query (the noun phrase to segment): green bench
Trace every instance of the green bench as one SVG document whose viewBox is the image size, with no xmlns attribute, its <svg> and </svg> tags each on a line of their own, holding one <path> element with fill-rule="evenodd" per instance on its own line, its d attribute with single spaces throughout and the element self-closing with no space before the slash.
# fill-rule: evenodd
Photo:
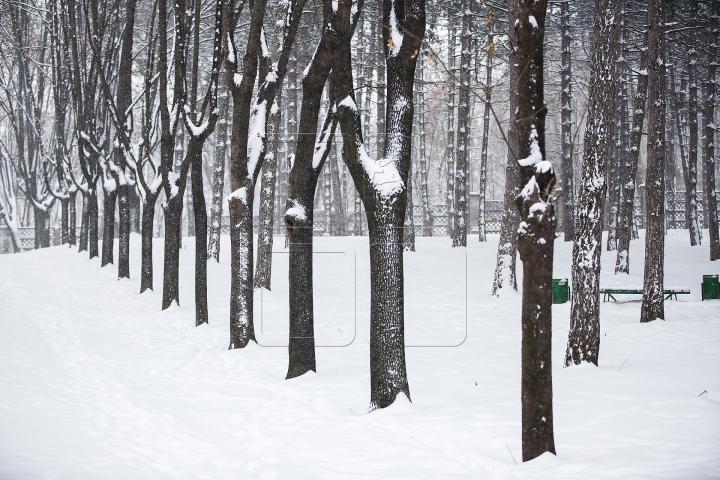
<svg viewBox="0 0 720 480">
<path fill-rule="evenodd" d="M 603 301 L 605 302 L 612 298 L 613 301 L 617 301 L 614 296 L 617 295 L 643 295 L 643 290 L 639 289 L 607 289 L 600 289 L 600 293 L 603 294 Z M 665 300 L 675 298 L 673 299 L 677 300 L 677 295 L 684 294 L 690 294 L 690 289 L 664 289 Z"/>
</svg>

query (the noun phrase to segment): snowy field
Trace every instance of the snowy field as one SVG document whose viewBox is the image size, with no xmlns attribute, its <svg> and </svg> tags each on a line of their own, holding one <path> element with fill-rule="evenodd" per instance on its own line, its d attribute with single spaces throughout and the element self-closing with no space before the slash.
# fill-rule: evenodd
<svg viewBox="0 0 720 480">
<path fill-rule="evenodd" d="M 720 262 L 709 262 L 707 246 L 689 248 L 686 231 L 673 231 L 667 236 L 665 285 L 690 288 L 693 293 L 665 303 L 666 320 L 640 325 L 640 297 L 620 297 L 620 303 L 602 303 L 600 366 L 562 367 L 569 323 L 570 303 L 553 306 L 553 365 L 556 456 L 548 454 L 521 464 L 520 355 L 520 296 L 490 297 L 498 236 L 481 245 L 471 236 L 468 249 L 450 249 L 448 238 L 418 239 L 417 252 L 406 254 L 407 369 L 413 404 L 401 399 L 388 409 L 369 413 L 368 272 L 367 238 L 316 238 L 315 300 L 318 372 L 287 381 L 287 255 L 280 247 L 273 264 L 273 292 L 256 293 L 256 328 L 260 345 L 228 352 L 229 238 L 223 238 L 221 263 L 209 263 L 210 324 L 195 328 L 192 277 L 194 257 L 193 239 L 182 239 L 180 305 L 161 313 L 162 241 L 155 240 L 155 291 L 139 295 L 140 237 L 133 236 L 130 280 L 116 281 L 116 267 L 99 268 L 100 261 L 61 246 L 0 258 L 0 480 L 49 479 L 301 479 L 374 478 L 573 479 L 720 478 L 720 301 L 700 302 L 702 274 L 720 274 Z M 602 286 L 642 287 L 642 241 L 631 243 L 631 277 L 612 278 L 616 252 L 604 252 Z M 554 278 L 570 278 L 571 244 L 557 240 Z"/>
</svg>

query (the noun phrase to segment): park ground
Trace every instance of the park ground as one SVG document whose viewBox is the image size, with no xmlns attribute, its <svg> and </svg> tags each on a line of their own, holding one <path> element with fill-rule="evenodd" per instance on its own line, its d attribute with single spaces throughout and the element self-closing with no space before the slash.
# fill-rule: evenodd
<svg viewBox="0 0 720 480">
<path fill-rule="evenodd" d="M 279 479 L 396 478 L 573 479 L 720 478 L 720 300 L 700 302 L 702 274 L 720 274 L 720 262 L 709 262 L 708 246 L 690 247 L 686 231 L 670 231 L 666 238 L 665 287 L 690 287 L 691 293 L 665 303 L 666 320 L 640 325 L 640 296 L 622 297 L 601 305 L 600 364 L 563 367 L 571 304 L 553 305 L 553 373 L 556 456 L 548 454 L 521 464 L 520 357 L 520 293 L 490 296 L 498 237 L 481 244 L 470 236 L 468 249 L 451 249 L 448 238 L 417 238 L 417 252 L 405 254 L 407 367 L 412 403 L 403 398 L 387 409 L 369 413 L 369 298 L 367 238 L 317 237 L 314 280 L 318 371 L 287 381 L 287 257 L 282 237 L 275 237 L 273 290 L 255 293 L 257 343 L 242 350 L 229 350 L 229 239 L 223 236 L 221 262 L 209 262 L 209 325 L 194 327 L 193 279 L 194 239 L 182 239 L 180 305 L 160 312 L 162 281 L 162 241 L 155 239 L 155 291 L 139 295 L 140 237 L 132 237 L 131 280 L 117 281 L 114 265 L 99 269 L 99 260 L 63 246 L 0 257 L 0 480 L 61 479 Z M 644 239 L 631 242 L 630 276 L 614 277 L 615 252 L 604 252 L 601 286 L 642 288 Z M 572 245 L 557 239 L 553 277 L 570 278 Z"/>
</svg>

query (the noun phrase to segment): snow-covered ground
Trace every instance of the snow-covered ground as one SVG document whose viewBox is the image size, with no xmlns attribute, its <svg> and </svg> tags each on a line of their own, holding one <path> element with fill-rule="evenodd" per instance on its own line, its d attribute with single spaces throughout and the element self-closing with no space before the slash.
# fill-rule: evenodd
<svg viewBox="0 0 720 480">
<path fill-rule="evenodd" d="M 316 238 L 315 296 L 318 371 L 286 382 L 287 352 L 287 254 L 278 248 L 273 270 L 273 291 L 256 295 L 256 328 L 260 344 L 228 352 L 229 240 L 222 238 L 222 263 L 209 263 L 210 324 L 195 328 L 192 279 L 194 239 L 184 239 L 181 255 L 181 305 L 161 313 L 162 242 L 155 240 L 155 292 L 139 295 L 139 238 L 132 237 L 132 280 L 116 281 L 116 266 L 99 269 L 99 260 L 63 247 L 0 257 L 0 479 L 128 479 L 505 478 L 552 479 L 619 478 L 720 478 L 720 301 L 700 302 L 701 275 L 720 273 L 720 262 L 709 262 L 707 246 L 690 248 L 685 231 L 670 231 L 666 249 L 666 285 L 691 288 L 692 294 L 666 303 L 666 320 L 640 325 L 640 297 L 622 297 L 619 303 L 602 303 L 600 366 L 562 367 L 569 322 L 570 303 L 553 306 L 554 415 L 557 456 L 546 454 L 528 463 L 520 464 L 520 294 L 490 297 L 498 236 L 481 245 L 472 236 L 468 249 L 451 249 L 447 238 L 418 239 L 417 252 L 406 254 L 407 366 L 413 404 L 401 399 L 388 409 L 369 413 L 368 279 L 367 238 Z M 641 287 L 643 241 L 632 242 L 631 277 L 613 278 L 614 252 L 604 252 L 602 285 Z M 555 278 L 570 278 L 570 243 L 556 241 Z"/>
</svg>

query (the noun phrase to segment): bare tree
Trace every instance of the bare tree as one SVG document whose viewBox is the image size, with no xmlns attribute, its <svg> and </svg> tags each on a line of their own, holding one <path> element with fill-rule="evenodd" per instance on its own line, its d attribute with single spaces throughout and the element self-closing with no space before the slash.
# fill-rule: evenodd
<svg viewBox="0 0 720 480">
<path fill-rule="evenodd" d="M 417 57 L 425 29 L 425 0 L 385 0 L 383 7 L 383 40 L 387 71 L 387 135 L 382 158 L 375 160 L 368 155 L 363 139 L 361 118 L 355 99 L 351 63 L 351 7 L 349 3 L 341 4 L 333 18 L 332 26 L 343 38 L 333 57 L 333 74 L 331 80 L 331 97 L 337 99 L 336 109 L 344 140 L 343 159 L 363 200 L 370 230 L 371 298 L 370 338 L 371 398 L 370 410 L 391 405 L 401 392 L 410 398 L 405 362 L 404 339 L 404 322 L 403 255 L 402 240 L 409 176 L 413 119 L 413 87 Z"/>
<path fill-rule="evenodd" d="M 647 203 L 645 253 L 644 290 L 640 322 L 648 322 L 658 319 L 664 319 L 664 247 L 665 225 L 665 181 L 664 174 L 665 152 L 665 72 L 664 0 L 649 0 L 647 19 L 648 41 L 648 99 L 647 103 L 648 119 L 647 161 L 646 174 L 646 199 Z"/>
<path fill-rule="evenodd" d="M 598 365 L 600 337 L 599 306 L 600 259 L 602 248 L 602 218 L 606 188 L 605 174 L 609 147 L 609 126 L 613 120 L 615 80 L 614 76 L 616 47 L 619 34 L 619 0 L 596 0 L 593 33 L 590 85 L 584 143 L 583 163 L 576 222 L 576 235 L 573 247 L 572 300 L 570 327 L 565 365 L 578 364 L 585 361 Z"/>
</svg>

